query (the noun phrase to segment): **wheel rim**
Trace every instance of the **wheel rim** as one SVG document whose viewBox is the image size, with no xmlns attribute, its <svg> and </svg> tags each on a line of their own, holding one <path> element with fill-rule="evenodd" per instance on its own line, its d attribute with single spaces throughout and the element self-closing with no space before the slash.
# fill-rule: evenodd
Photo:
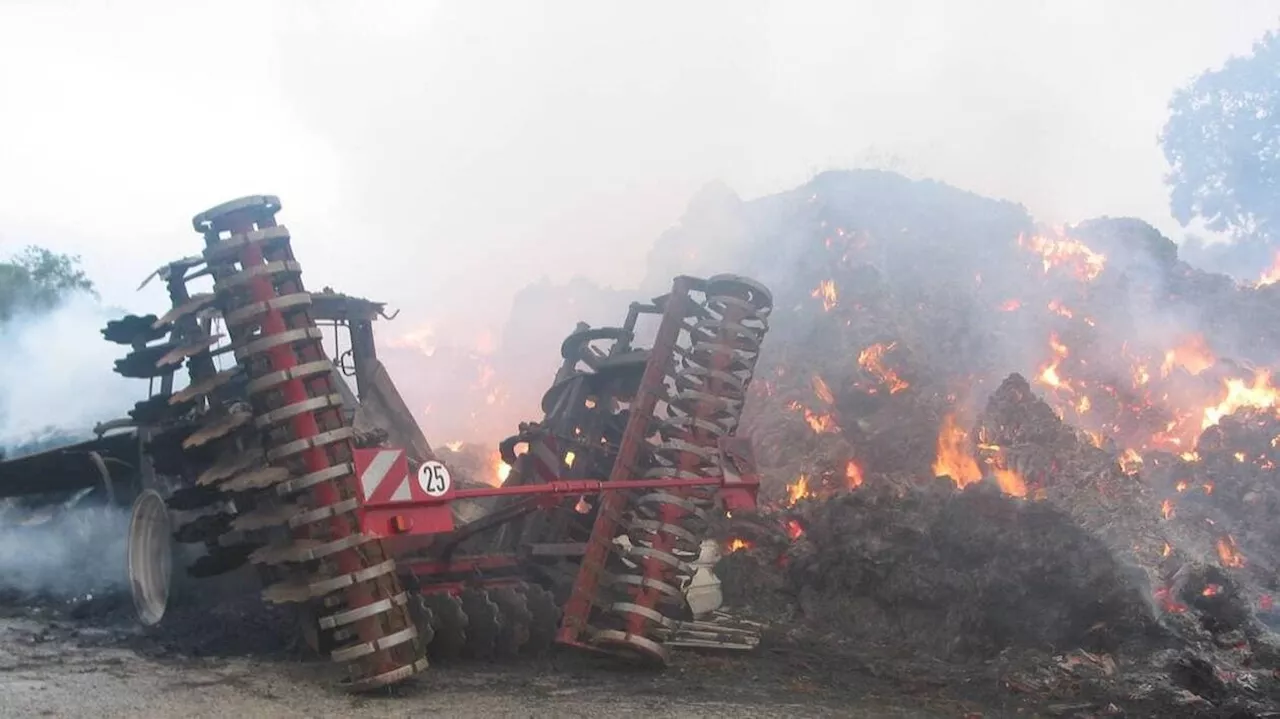
<svg viewBox="0 0 1280 719">
<path fill-rule="evenodd" d="M 146 490 L 135 500 L 130 524 L 128 550 L 128 569 L 136 616 L 144 626 L 153 626 L 159 623 L 165 613 L 169 596 L 172 564 L 170 519 L 166 505 L 160 494 L 153 490 Z"/>
</svg>

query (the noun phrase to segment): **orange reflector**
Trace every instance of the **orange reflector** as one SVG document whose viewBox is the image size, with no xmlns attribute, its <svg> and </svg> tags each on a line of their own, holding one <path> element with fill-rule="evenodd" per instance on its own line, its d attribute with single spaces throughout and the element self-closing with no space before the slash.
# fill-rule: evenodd
<svg viewBox="0 0 1280 719">
<path fill-rule="evenodd" d="M 411 526 L 411 522 L 405 516 L 399 515 L 395 515 L 390 521 L 390 527 L 393 532 L 398 533 L 404 533 L 408 532 Z"/>
</svg>

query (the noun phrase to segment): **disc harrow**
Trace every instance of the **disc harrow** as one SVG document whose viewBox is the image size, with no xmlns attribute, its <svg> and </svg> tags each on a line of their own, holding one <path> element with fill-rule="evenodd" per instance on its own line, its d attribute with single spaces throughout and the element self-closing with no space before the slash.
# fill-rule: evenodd
<svg viewBox="0 0 1280 719">
<path fill-rule="evenodd" d="M 425 590 L 412 604 L 412 612 L 430 657 L 436 661 L 464 658 L 480 660 L 505 659 L 523 655 L 539 655 L 548 650 L 561 614 L 548 592 L 536 584 L 519 582 L 511 585 L 488 587 L 464 587 L 457 590 Z"/>
<path fill-rule="evenodd" d="M 322 349 L 322 334 L 308 312 L 313 300 L 301 281 L 301 267 L 293 256 L 288 230 L 274 221 L 281 204 L 275 197 L 254 195 L 199 214 L 192 223 L 207 245 L 201 258 L 183 258 L 156 273 L 167 282 L 173 307 L 160 318 L 126 318 L 109 326 L 103 336 L 133 348 L 116 366 L 121 375 L 162 380 L 174 428 L 153 438 L 149 450 L 164 455 L 195 481 L 170 498 L 170 508 L 195 514 L 175 532 L 180 540 L 204 541 L 209 551 L 189 571 L 210 576 L 252 562 L 267 586 L 262 595 L 270 602 L 306 603 L 318 628 L 315 646 L 324 646 L 333 660 L 348 667 L 343 686 L 358 692 L 402 681 L 428 666 L 408 599 L 382 542 L 361 532 L 356 510 L 359 504 L 353 461 L 352 430 L 344 416 L 338 377 Z M 185 362 L 191 383 L 180 392 L 172 393 L 173 372 Z M 213 279 L 213 292 L 189 294 L 186 283 L 203 276 Z M 165 342 L 149 345 L 163 329 L 169 332 Z M 233 365 L 219 372 L 215 362 L 230 360 Z M 212 329 L 220 320 L 228 342 Z M 195 405 L 194 417 L 181 411 Z"/>
<path fill-rule="evenodd" d="M 264 600 L 294 606 L 305 642 L 346 669 L 343 687 L 360 692 L 397 683 L 427 668 L 427 658 L 488 660 L 545 652 L 556 642 L 665 663 L 668 646 L 743 646 L 751 629 L 692 619 L 685 592 L 714 514 L 754 503 L 758 480 L 749 446 L 735 436 L 773 304 L 767 289 L 741 276 L 678 277 L 671 293 L 646 304 L 633 303 L 623 327 L 579 327 L 560 347 L 564 363 L 543 399 L 544 421 L 524 424 L 498 451 L 513 468 L 503 488 L 451 486 L 447 475 L 414 474 L 436 460 L 425 440 L 408 440 L 404 450 L 387 445 L 387 426 L 353 428 L 350 388 L 324 351 L 318 321 L 350 324 L 359 405 L 398 430 L 411 411 L 367 401 L 395 394 L 373 354 L 369 314 L 359 332 L 344 302 L 375 302 L 305 289 L 288 230 L 275 222 L 279 199 L 254 195 L 216 207 L 192 219 L 206 249 L 158 269 L 172 306 L 161 315 L 131 316 L 109 323 L 103 336 L 130 348 L 115 371 L 151 382 L 151 395 L 130 412 L 150 468 L 141 487 L 167 508 L 166 534 L 207 551 L 185 571 L 192 576 L 215 576 L 249 564 L 259 575 Z M 639 315 L 663 315 L 652 349 L 631 347 Z M 457 527 L 453 502 L 481 501 L 497 497 L 496 508 Z M 159 622 L 164 603 L 156 598 L 146 615 Z M 192 292 L 195 280 L 208 280 L 212 291 Z M 175 388 L 175 375 L 184 367 L 189 381 Z M 433 491 L 422 476 L 444 482 Z"/>
<path fill-rule="evenodd" d="M 766 288 L 743 277 L 720 275 L 704 281 L 678 277 L 672 293 L 654 302 L 664 315 L 628 418 L 627 427 L 610 475 L 610 482 L 631 478 L 689 480 L 723 477 L 724 443 L 737 428 L 773 305 Z M 682 589 L 692 577 L 711 513 L 720 511 L 714 487 L 692 487 L 606 494 L 602 499 L 558 637 L 562 642 L 665 664 L 669 658 L 663 642 L 678 630 L 687 610 Z"/>
</svg>

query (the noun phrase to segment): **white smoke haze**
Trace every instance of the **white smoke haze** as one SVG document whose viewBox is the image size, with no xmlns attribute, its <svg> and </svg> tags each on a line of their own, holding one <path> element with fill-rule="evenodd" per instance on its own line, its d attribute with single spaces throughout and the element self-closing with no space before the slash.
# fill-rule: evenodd
<svg viewBox="0 0 1280 719">
<path fill-rule="evenodd" d="M 11 454 L 14 449 L 45 449 L 90 438 L 95 423 L 121 417 L 146 393 L 146 382 L 121 377 L 112 370 L 114 362 L 127 350 L 103 339 L 99 331 L 123 312 L 103 306 L 98 299 L 86 293 L 73 293 L 52 309 L 20 312 L 0 325 L 0 376 L 7 378 L 0 388 L 0 447 Z M 84 599 L 98 593 L 117 591 L 127 587 L 126 549 L 129 509 L 102 505 L 95 493 L 78 492 L 70 496 L 0 498 L 0 592 L 57 600 Z"/>
<path fill-rule="evenodd" d="M 11 448 L 66 435 L 87 439 L 96 423 L 126 416 L 132 405 L 146 396 L 146 381 L 121 377 L 113 371 L 114 361 L 125 354 L 128 349 L 102 339 L 101 331 L 109 320 L 118 319 L 124 312 L 105 307 L 95 298 L 84 293 L 75 293 L 49 311 L 20 313 L 0 326 L 0 377 L 6 378 L 0 390 L 0 447 Z"/>
<path fill-rule="evenodd" d="M 122 590 L 127 587 L 127 545 L 130 514 L 126 508 L 103 506 L 79 506 L 66 508 L 60 503 L 37 508 L 20 506 L 0 499 L 0 564 L 0 591 L 47 599 L 83 599 L 90 595 Z"/>
</svg>

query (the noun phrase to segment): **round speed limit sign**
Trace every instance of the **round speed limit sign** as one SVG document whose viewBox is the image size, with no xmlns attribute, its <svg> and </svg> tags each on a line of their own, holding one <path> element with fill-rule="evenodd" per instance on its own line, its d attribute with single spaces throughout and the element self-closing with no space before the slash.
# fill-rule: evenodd
<svg viewBox="0 0 1280 719">
<path fill-rule="evenodd" d="M 451 486 L 451 476 L 446 466 L 439 461 L 431 460 L 423 463 L 418 470 L 418 484 L 426 494 L 432 497 L 440 497 L 446 494 Z"/>
</svg>

